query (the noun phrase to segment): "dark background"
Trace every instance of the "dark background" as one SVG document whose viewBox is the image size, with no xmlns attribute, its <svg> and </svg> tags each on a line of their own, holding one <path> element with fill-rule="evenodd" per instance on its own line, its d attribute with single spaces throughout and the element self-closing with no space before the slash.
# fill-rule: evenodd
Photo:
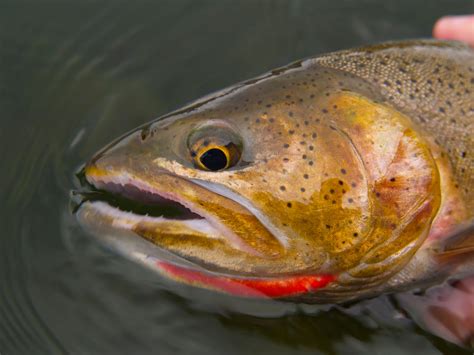
<svg viewBox="0 0 474 355">
<path fill-rule="evenodd" d="M 459 354 L 462 350 L 421 330 L 388 298 L 384 297 L 347 308 L 283 305 L 237 301 L 190 289 L 176 289 L 135 265 L 104 251 L 82 232 L 69 212 L 68 200 L 76 169 L 101 146 L 122 133 L 200 96 L 300 58 L 325 52 L 379 41 L 430 36 L 434 20 L 445 14 L 474 12 L 473 0 L 419 1 L 342 0 L 164 1 L 0 1 L 0 354 L 225 354 L 252 353 L 285 354 L 363 354 L 436 353 Z"/>
</svg>

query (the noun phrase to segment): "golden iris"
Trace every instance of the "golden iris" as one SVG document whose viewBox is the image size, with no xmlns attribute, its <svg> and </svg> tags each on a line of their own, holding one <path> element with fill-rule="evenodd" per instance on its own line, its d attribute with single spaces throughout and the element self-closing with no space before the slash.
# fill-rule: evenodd
<svg viewBox="0 0 474 355">
<path fill-rule="evenodd" d="M 231 142 L 223 143 L 225 142 L 217 142 L 221 139 L 218 139 L 215 143 L 208 139 L 202 139 L 195 143 L 191 152 L 191 156 L 193 159 L 195 166 L 203 170 L 216 171 L 227 169 L 235 165 L 240 159 L 240 152 L 237 146 Z"/>
</svg>

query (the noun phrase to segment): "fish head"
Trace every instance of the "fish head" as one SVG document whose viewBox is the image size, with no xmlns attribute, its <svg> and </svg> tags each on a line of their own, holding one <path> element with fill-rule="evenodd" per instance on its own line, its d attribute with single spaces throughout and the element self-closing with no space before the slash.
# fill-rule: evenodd
<svg viewBox="0 0 474 355">
<path fill-rule="evenodd" d="M 427 142 L 416 130 L 407 117 L 380 101 L 367 83 L 335 71 L 318 68 L 310 70 L 301 64 L 299 68 L 290 68 L 220 92 L 135 130 L 99 152 L 83 169 L 86 181 L 106 197 L 83 203 L 78 213 L 81 224 L 112 236 L 113 243 L 120 244 L 119 233 L 125 231 L 150 245 L 143 250 L 144 257 L 155 269 L 176 280 L 237 295 L 252 296 L 290 297 L 311 293 L 332 300 L 373 290 L 404 266 L 427 236 L 440 204 L 440 189 L 438 169 Z M 151 246 L 167 253 L 173 258 L 150 258 Z M 122 252 L 130 256 L 133 250 L 122 247 Z"/>
</svg>

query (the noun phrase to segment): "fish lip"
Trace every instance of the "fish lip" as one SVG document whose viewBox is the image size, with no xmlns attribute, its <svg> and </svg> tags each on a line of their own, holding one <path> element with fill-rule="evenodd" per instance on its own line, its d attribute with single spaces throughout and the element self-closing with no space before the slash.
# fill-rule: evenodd
<svg viewBox="0 0 474 355">
<path fill-rule="evenodd" d="M 112 180 L 108 181 L 81 181 L 82 189 L 73 191 L 73 196 L 79 196 L 76 200 L 77 207 L 76 210 L 86 201 L 101 201 L 121 211 L 126 211 L 134 214 L 155 217 L 163 217 L 172 220 L 204 219 L 204 217 L 192 212 L 180 203 L 163 197 L 163 196 L 141 189 L 131 184 L 121 184 Z M 176 213 L 166 213 L 166 209 L 176 209 Z M 129 206 L 125 206 L 128 202 Z"/>
<path fill-rule="evenodd" d="M 92 234 L 97 236 L 102 242 L 107 249 L 111 249 L 126 257 L 133 259 L 153 259 L 179 266 L 184 267 L 192 268 L 203 272 L 207 270 L 197 263 L 187 259 L 178 254 L 163 248 L 143 238 L 138 238 L 136 233 L 133 230 L 134 222 L 155 222 L 158 220 L 165 220 L 165 218 L 135 214 L 131 212 L 123 211 L 100 200 L 87 200 L 82 202 L 75 212 L 79 222 L 84 228 Z M 97 215 L 107 218 L 115 219 L 111 223 L 106 223 L 96 218 Z M 193 220 L 182 220 L 183 223 L 196 223 L 205 222 L 205 219 Z M 118 217 L 122 217 L 122 220 L 116 219 Z M 94 216 L 91 221 L 91 214 Z"/>
</svg>

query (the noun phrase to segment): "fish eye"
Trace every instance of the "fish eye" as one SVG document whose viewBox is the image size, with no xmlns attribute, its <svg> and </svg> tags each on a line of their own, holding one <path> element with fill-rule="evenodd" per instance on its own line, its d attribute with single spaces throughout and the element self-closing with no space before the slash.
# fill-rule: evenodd
<svg viewBox="0 0 474 355">
<path fill-rule="evenodd" d="M 221 170 L 227 168 L 229 160 L 228 156 L 228 152 L 224 151 L 221 147 L 217 148 L 212 148 L 204 152 L 199 158 L 200 163 L 207 169 L 212 171 L 216 171 Z"/>
<path fill-rule="evenodd" d="M 222 123 L 213 122 L 212 124 L 202 125 L 193 130 L 188 137 L 187 143 L 190 160 L 195 167 L 206 171 L 219 171 L 231 168 L 240 162 L 242 151 L 242 142 L 240 136 L 229 126 Z"/>
<path fill-rule="evenodd" d="M 237 164 L 240 159 L 240 152 L 238 148 L 234 143 L 230 142 L 227 145 L 211 144 L 207 139 L 202 142 L 196 142 L 195 146 L 197 149 L 191 151 L 191 155 L 193 158 L 195 166 L 203 170 L 216 171 L 227 169 Z"/>
</svg>

